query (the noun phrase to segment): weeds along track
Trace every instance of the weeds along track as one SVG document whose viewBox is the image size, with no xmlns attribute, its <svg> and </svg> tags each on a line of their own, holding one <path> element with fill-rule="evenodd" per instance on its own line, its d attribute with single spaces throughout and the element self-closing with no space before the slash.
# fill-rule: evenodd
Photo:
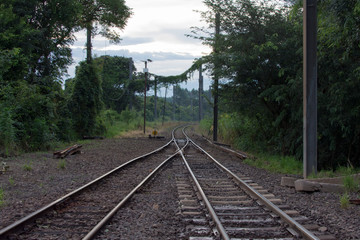
<svg viewBox="0 0 360 240">
<path fill-rule="evenodd" d="M 93 181 L 68 194 L 37 211 L 30 214 L 0 231 L 0 239 L 82 239 L 108 215 L 119 202 L 124 202 L 129 199 L 131 194 L 138 190 L 141 186 L 144 183 L 171 158 L 175 155 L 176 149 L 172 144 L 174 141 L 174 136 L 168 143 L 152 152 L 131 160 L 114 169 Z"/>
</svg>

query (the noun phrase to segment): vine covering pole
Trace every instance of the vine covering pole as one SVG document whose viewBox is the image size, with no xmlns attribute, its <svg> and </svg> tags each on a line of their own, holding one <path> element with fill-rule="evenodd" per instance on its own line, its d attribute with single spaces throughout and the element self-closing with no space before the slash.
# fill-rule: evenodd
<svg viewBox="0 0 360 240">
<path fill-rule="evenodd" d="M 311 174 L 317 174 L 317 53 L 317 0 L 304 0 L 303 5 L 304 10 L 303 25 L 303 52 L 304 50 L 303 58 L 303 173 L 305 179 Z"/>
</svg>

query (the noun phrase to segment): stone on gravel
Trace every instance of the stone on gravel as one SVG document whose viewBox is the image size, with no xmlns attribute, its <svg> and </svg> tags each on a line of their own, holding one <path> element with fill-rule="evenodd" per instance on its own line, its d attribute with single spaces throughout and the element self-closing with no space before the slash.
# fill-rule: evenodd
<svg viewBox="0 0 360 240">
<path fill-rule="evenodd" d="M 337 184 L 333 184 L 317 182 L 306 180 L 300 179 L 295 181 L 295 187 L 296 191 L 301 192 L 313 192 L 318 191 L 331 193 L 343 193 L 345 190 L 343 185 Z"/>
<path fill-rule="evenodd" d="M 300 179 L 295 181 L 295 189 L 299 192 L 311 192 L 320 191 L 321 187 L 321 185 L 319 183 L 307 181 L 307 180 Z"/>
<path fill-rule="evenodd" d="M 295 181 L 299 179 L 298 178 L 290 177 L 282 177 L 281 180 L 281 186 L 291 187 L 295 188 Z"/>
</svg>

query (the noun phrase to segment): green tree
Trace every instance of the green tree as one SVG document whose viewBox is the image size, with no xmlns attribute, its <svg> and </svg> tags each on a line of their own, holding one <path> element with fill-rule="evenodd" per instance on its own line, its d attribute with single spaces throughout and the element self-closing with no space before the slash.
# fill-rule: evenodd
<svg viewBox="0 0 360 240">
<path fill-rule="evenodd" d="M 115 56 L 114 57 L 108 56 L 103 56 L 93 59 L 94 63 L 98 69 L 102 84 L 103 93 L 103 97 L 102 97 L 104 104 L 107 109 L 113 109 L 120 113 L 123 110 L 129 105 L 130 99 L 135 91 L 133 88 L 133 83 L 129 81 L 129 64 L 132 63 L 133 75 L 135 76 L 134 71 L 135 73 L 136 69 L 133 63 L 130 58 L 121 57 Z"/>
<path fill-rule="evenodd" d="M 214 12 L 220 13 L 221 19 L 221 36 L 217 38 L 219 54 L 209 56 L 210 63 L 218 62 L 221 67 L 215 70 L 219 76 L 227 80 L 222 82 L 221 86 L 222 110 L 238 112 L 254 121 L 255 125 L 259 126 L 258 133 L 262 140 L 273 151 L 289 154 L 302 150 L 299 138 L 292 142 L 294 136 L 301 136 L 301 123 L 297 115 L 301 112 L 301 95 L 297 89 L 301 84 L 301 79 L 297 74 L 301 64 L 301 28 L 294 27 L 294 23 L 287 18 L 289 10 L 282 8 L 277 8 L 266 5 L 264 1 L 236 0 L 231 1 L 205 0 L 210 10 L 202 14 L 213 28 Z M 204 42 L 212 47 L 215 43 L 213 33 Z M 213 68 L 213 64 L 208 64 L 208 67 Z"/>
<path fill-rule="evenodd" d="M 19 18 L 23 18 L 27 25 L 33 31 L 23 31 L 22 35 L 26 34 L 26 38 L 19 38 L 14 43 L 18 44 L 22 50 L 23 54 L 29 58 L 28 67 L 28 72 L 26 78 L 31 84 L 38 84 L 50 86 L 54 80 L 60 81 L 62 75 L 66 72 L 67 66 L 72 62 L 70 46 L 75 39 L 74 34 L 77 29 L 79 14 L 81 9 L 78 1 L 68 0 L 40 1 L 41 0 L 6 0 L 12 8 L 14 14 L 16 14 Z"/>
<path fill-rule="evenodd" d="M 128 19 L 131 15 L 131 11 L 125 4 L 125 0 L 79 0 L 82 5 L 82 14 L 80 22 L 80 28 L 86 29 L 87 35 L 87 41 L 86 45 L 87 51 L 87 62 L 90 63 L 92 59 L 92 45 L 91 40 L 95 35 L 99 34 L 115 42 L 120 42 L 120 34 L 111 28 L 123 29 L 126 25 Z"/>
<path fill-rule="evenodd" d="M 220 12 L 221 18 L 221 37 L 219 41 L 221 47 L 217 60 L 221 62 L 221 68 L 217 69 L 224 79 L 221 90 L 223 100 L 222 111 L 235 112 L 239 113 L 229 117 L 242 117 L 248 127 L 248 134 L 245 127 L 240 127 L 238 134 L 248 136 L 248 146 L 255 145 L 261 145 L 263 150 L 274 151 L 278 153 L 296 155 L 302 160 L 302 31 L 302 6 L 301 1 L 289 1 L 291 9 L 267 6 L 266 1 L 236 0 L 206 0 L 205 4 L 211 9 L 202 15 L 213 29 L 214 12 Z M 324 0 L 318 3 L 318 97 L 319 115 L 318 140 L 318 160 L 320 168 L 335 168 L 339 165 L 359 165 L 360 150 L 356 146 L 360 145 L 360 130 L 359 119 L 360 99 L 359 95 L 360 89 L 358 60 L 360 55 L 359 42 L 359 22 L 360 5 L 359 1 Z M 205 37 L 200 37 L 206 45 L 214 46 L 214 36 L 210 34 Z M 215 57 L 211 54 L 208 58 L 210 63 L 214 62 Z M 212 64 L 208 64 L 209 68 L 213 68 Z M 210 32 L 206 28 L 203 32 Z"/>
<path fill-rule="evenodd" d="M 85 62 L 81 62 L 79 66 L 77 67 L 75 80 L 71 97 L 69 104 L 69 107 L 72 114 L 73 127 L 78 136 L 79 137 L 96 134 L 100 134 L 102 132 L 97 132 L 97 123 L 96 119 L 102 108 L 103 104 L 101 100 L 102 94 L 101 81 L 95 66 L 92 64 L 88 64 Z"/>
<path fill-rule="evenodd" d="M 360 149 L 357 147 L 360 143 L 360 126 L 359 122 L 360 116 L 360 69 L 358 64 L 360 56 L 359 42 L 360 30 L 359 31 L 360 21 L 359 17 L 360 11 L 360 2 L 355 0 L 344 1 L 336 0 L 328 1 L 321 1 L 318 6 L 319 10 L 318 60 L 319 64 L 319 140 L 319 148 L 320 164 L 335 168 L 339 165 L 349 165 L 360 166 Z"/>
<path fill-rule="evenodd" d="M 36 150 L 45 148 L 50 146 L 51 141 L 56 140 L 59 132 L 58 125 L 60 121 L 59 108 L 64 105 L 63 91 L 59 80 L 71 60 L 69 44 L 72 42 L 74 30 L 76 24 L 77 2 L 68 0 L 43 1 L 33 0 L 28 1 L 20 0 L 3 0 L 0 7 L 0 122 L 8 124 L 1 126 L 6 128 L 6 131 L 1 131 L 1 136 L 4 141 L 0 141 L 0 146 L 8 150 L 10 144 L 12 149 L 21 148 L 25 150 Z"/>
</svg>

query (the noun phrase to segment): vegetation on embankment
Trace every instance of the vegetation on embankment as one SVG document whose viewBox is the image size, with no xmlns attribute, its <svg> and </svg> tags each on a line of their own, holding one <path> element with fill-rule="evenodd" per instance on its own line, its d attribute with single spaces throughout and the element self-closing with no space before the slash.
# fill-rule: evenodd
<svg viewBox="0 0 360 240">
<path fill-rule="evenodd" d="M 229 144 L 235 149 L 249 153 L 253 158 L 244 159 L 244 163 L 258 168 L 262 168 L 272 172 L 302 176 L 303 172 L 303 166 L 302 161 L 293 156 L 280 155 L 276 148 L 272 148 L 264 142 L 264 139 L 260 137 L 256 129 L 256 125 L 252 124 L 249 120 L 239 118 L 241 117 L 226 114 L 222 114 L 219 119 L 219 131 L 218 136 L 219 142 Z M 308 178 L 329 178 L 343 176 L 350 176 L 357 173 L 360 173 L 360 170 L 350 166 L 340 166 L 340 165 L 335 168 L 330 170 L 323 169 L 319 171 L 317 175 L 312 175 Z M 198 128 L 198 131 L 207 138 L 212 139 L 213 129 L 213 120 L 208 118 L 201 121 Z M 351 180 L 347 185 L 352 185 Z"/>
<path fill-rule="evenodd" d="M 288 5 L 269 6 L 269 1 L 235 0 L 231 1 L 217 0 L 205 0 L 208 10 L 203 13 L 204 20 L 209 23 L 209 29 L 198 29 L 198 37 L 215 50 L 209 57 L 209 67 L 212 71 L 212 75 L 220 79 L 219 111 L 223 116 L 219 123 L 225 125 L 220 135 L 230 139 L 241 149 L 251 149 L 257 152 L 267 152 L 285 156 L 293 156 L 298 160 L 302 160 L 303 144 L 303 94 L 302 90 L 303 80 L 303 5 L 303 1 L 287 1 Z M 360 167 L 360 95 L 360 71 L 358 60 L 360 53 L 359 43 L 360 1 L 323 0 L 317 3 L 318 17 L 318 46 L 317 50 L 318 76 L 318 169 L 335 169 L 339 166 L 349 166 Z M 214 32 L 215 13 L 220 15 L 220 33 L 217 37 L 207 32 Z M 234 130 L 229 132 L 228 127 Z M 228 122 L 223 120 L 229 118 Z"/>
</svg>

